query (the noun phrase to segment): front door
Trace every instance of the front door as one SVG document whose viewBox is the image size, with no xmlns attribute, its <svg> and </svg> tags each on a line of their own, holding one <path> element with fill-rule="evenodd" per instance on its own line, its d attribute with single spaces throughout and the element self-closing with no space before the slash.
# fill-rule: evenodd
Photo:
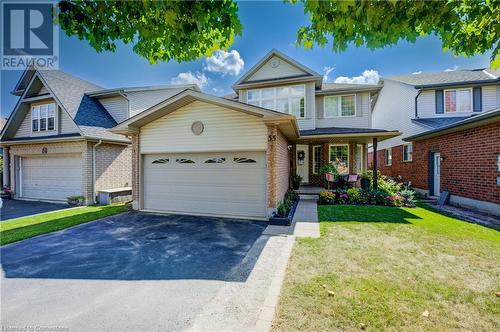
<svg viewBox="0 0 500 332">
<path fill-rule="evenodd" d="M 296 166 L 297 164 L 296 170 L 297 174 L 301 176 L 302 178 L 302 183 L 309 183 L 309 157 L 308 153 L 309 149 L 308 145 L 297 145 L 296 148 Z"/>
<path fill-rule="evenodd" d="M 434 167 L 433 172 L 433 183 L 434 193 L 432 193 L 436 196 L 440 196 L 440 164 L 441 160 L 440 153 L 434 153 L 434 158 L 433 163 Z"/>
</svg>

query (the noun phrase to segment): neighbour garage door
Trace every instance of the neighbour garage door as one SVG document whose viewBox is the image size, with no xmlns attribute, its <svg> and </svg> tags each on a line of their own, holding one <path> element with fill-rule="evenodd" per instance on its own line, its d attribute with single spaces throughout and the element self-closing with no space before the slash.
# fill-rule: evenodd
<svg viewBox="0 0 500 332">
<path fill-rule="evenodd" d="M 232 216 L 266 218 L 266 165 L 264 152 L 243 152 L 239 153 L 211 153 L 144 155 L 144 202 L 144 209 L 151 210 L 187 213 L 205 215 Z"/>
<path fill-rule="evenodd" d="M 66 197 L 74 195 L 82 195 L 82 164 L 80 155 L 76 154 L 71 155 L 24 157 L 21 158 L 21 171 L 20 175 L 21 187 L 21 191 L 20 196 L 26 198 L 48 200 L 66 200 Z"/>
</svg>

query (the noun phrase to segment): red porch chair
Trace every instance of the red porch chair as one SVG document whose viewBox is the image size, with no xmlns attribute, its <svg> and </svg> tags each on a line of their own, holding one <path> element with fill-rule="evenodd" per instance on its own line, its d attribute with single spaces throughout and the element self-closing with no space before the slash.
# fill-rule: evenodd
<svg viewBox="0 0 500 332">
<path fill-rule="evenodd" d="M 327 183 L 327 188 L 329 191 L 330 187 L 330 182 L 334 182 L 335 178 L 333 174 L 334 173 L 325 173 L 325 179 Z"/>
<path fill-rule="evenodd" d="M 349 174 L 347 181 L 348 186 L 351 187 L 356 187 L 357 181 L 358 183 L 359 176 L 356 174 Z"/>
</svg>

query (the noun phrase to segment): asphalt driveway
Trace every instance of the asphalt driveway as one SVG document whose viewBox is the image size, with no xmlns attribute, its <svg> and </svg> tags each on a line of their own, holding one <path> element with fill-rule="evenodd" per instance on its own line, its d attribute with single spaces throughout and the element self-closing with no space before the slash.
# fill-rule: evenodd
<svg viewBox="0 0 500 332">
<path fill-rule="evenodd" d="M 182 330 L 188 328 L 201 311 L 227 283 L 245 283 L 256 261 L 245 259 L 249 251 L 260 237 L 266 226 L 265 222 L 173 215 L 159 215 L 130 212 L 1 247 L 2 277 L 2 309 L 1 318 L 3 326 L 37 326 L 69 328 L 73 331 L 93 329 L 100 330 Z"/>
<path fill-rule="evenodd" d="M 0 220 L 3 221 L 10 219 L 32 215 L 47 212 L 69 208 L 67 204 L 52 203 L 33 201 L 28 201 L 9 199 L 3 199 L 3 205 L 0 211 Z"/>
</svg>

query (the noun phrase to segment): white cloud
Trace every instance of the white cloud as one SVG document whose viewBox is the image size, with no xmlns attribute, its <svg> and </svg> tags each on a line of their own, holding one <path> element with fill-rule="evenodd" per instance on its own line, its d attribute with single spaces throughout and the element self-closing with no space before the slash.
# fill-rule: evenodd
<svg viewBox="0 0 500 332">
<path fill-rule="evenodd" d="M 171 79 L 171 83 L 174 84 L 196 84 L 201 88 L 202 88 L 206 87 L 209 82 L 209 80 L 204 73 L 197 72 L 193 74 L 191 71 L 187 71 L 189 72 L 184 72 L 180 73 L 175 77 Z"/>
<path fill-rule="evenodd" d="M 412 75 L 418 75 L 422 73 L 421 69 L 420 71 L 413 72 Z"/>
<path fill-rule="evenodd" d="M 323 77 L 324 81 L 327 81 L 328 79 L 328 75 L 336 68 L 329 66 L 324 66 L 323 69 L 323 73 L 324 73 Z"/>
<path fill-rule="evenodd" d="M 244 62 L 240 55 L 238 51 L 234 50 L 227 52 L 221 50 L 216 52 L 213 56 L 206 58 L 205 63 L 204 69 L 210 72 L 220 73 L 223 75 L 229 74 L 230 75 L 238 75 L 242 71 L 244 66 Z"/>
<path fill-rule="evenodd" d="M 448 68 L 444 70 L 445 72 L 456 71 L 459 67 L 458 65 L 454 65 L 453 68 Z"/>
<path fill-rule="evenodd" d="M 337 83 L 343 83 L 364 84 L 377 84 L 380 78 L 379 74 L 377 70 L 369 69 L 371 70 L 366 70 L 359 76 L 349 77 L 341 76 L 336 78 L 334 82 Z"/>
</svg>

